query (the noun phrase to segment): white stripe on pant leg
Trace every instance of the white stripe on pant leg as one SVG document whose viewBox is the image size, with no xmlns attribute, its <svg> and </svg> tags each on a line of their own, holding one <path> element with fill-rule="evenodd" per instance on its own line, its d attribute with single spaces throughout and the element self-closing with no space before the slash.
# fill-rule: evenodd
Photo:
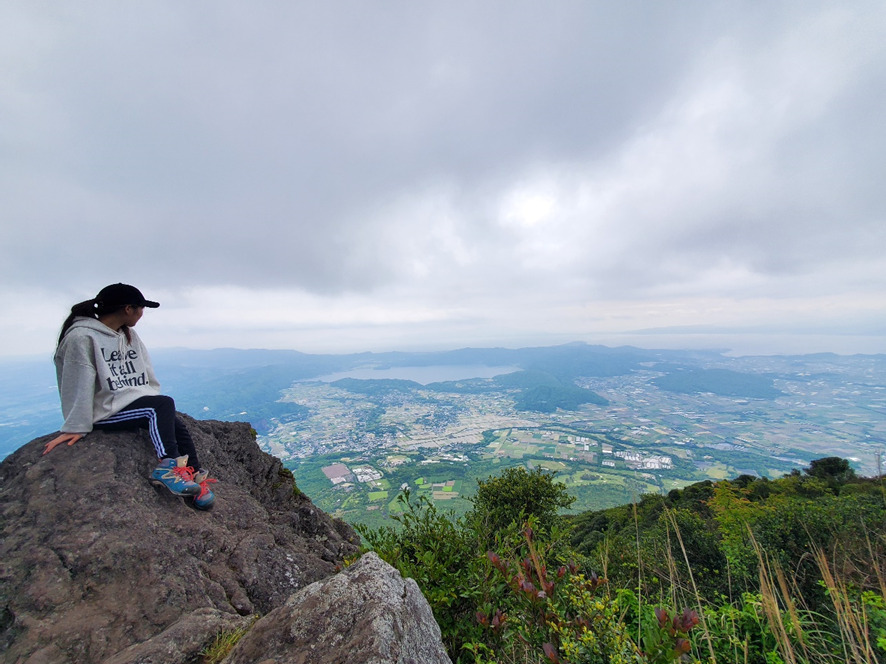
<svg viewBox="0 0 886 664">
<path fill-rule="evenodd" d="M 97 424 L 102 424 L 107 423 L 111 424 L 130 421 L 140 419 L 148 419 L 148 431 L 158 457 L 162 458 L 166 456 L 166 451 L 159 433 L 157 426 L 157 414 L 155 409 L 151 408 L 142 408 L 122 411 L 116 414 L 97 422 Z"/>
</svg>

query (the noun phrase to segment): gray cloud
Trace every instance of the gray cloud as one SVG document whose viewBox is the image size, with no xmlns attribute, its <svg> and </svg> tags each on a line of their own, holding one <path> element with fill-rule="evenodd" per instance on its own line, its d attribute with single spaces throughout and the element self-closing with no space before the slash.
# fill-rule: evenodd
<svg viewBox="0 0 886 664">
<path fill-rule="evenodd" d="M 151 286 L 183 300 L 190 289 L 282 289 L 340 303 L 355 295 L 383 306 L 461 308 L 464 321 L 488 320 L 490 310 L 550 306 L 598 308 L 602 302 L 721 297 L 734 299 L 879 294 L 884 286 L 884 126 L 882 122 L 885 10 L 878 2 L 800 3 L 769 3 L 429 3 L 150 3 L 5 3 L 0 9 L 0 142 L 0 196 L 4 220 L 0 234 L 0 276 L 7 287 L 87 295 L 108 281 L 121 279 Z"/>
</svg>

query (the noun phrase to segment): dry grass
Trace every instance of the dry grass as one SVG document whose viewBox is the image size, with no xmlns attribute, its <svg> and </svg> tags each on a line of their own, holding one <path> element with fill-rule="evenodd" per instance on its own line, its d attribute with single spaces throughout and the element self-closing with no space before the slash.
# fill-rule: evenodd
<svg viewBox="0 0 886 664">
<path fill-rule="evenodd" d="M 868 581 L 867 587 L 877 589 L 886 601 L 886 581 L 876 553 L 879 549 L 867 534 L 868 560 L 851 562 L 841 560 L 839 565 L 820 548 L 813 546 L 813 557 L 831 605 L 813 610 L 807 604 L 800 591 L 798 582 L 766 553 L 748 527 L 749 541 L 757 557 L 759 576 L 759 618 L 762 625 L 774 638 L 779 658 L 786 664 L 873 664 L 886 661 L 871 635 L 871 627 L 866 605 L 859 600 L 858 586 L 849 581 L 847 575 L 863 570 Z M 701 633 L 694 638 L 697 664 L 749 664 L 751 660 L 747 638 L 743 642 L 734 618 L 716 612 L 717 607 L 703 597 L 699 591 L 684 541 L 676 518 L 670 510 L 664 510 L 667 519 L 666 570 L 669 587 L 663 590 L 662 598 L 667 597 L 675 608 L 682 603 L 695 603 L 700 620 Z M 641 557 L 638 531 L 637 540 L 638 569 L 637 580 L 641 585 L 644 575 L 651 576 L 655 572 L 646 568 Z M 727 659 L 722 653 L 724 636 L 731 636 L 731 656 Z M 682 556 L 689 584 L 681 580 L 676 560 Z M 886 539 L 886 534 L 877 533 L 873 538 L 880 546 Z M 636 610 L 641 611 L 643 601 L 638 594 Z M 718 623 L 708 623 L 716 614 Z M 719 637 L 721 648 L 714 647 Z"/>
</svg>

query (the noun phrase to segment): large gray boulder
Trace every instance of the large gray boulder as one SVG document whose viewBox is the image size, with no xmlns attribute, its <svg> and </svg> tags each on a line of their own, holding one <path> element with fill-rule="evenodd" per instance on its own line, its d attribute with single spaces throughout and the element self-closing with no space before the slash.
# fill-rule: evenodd
<svg viewBox="0 0 886 664">
<path fill-rule="evenodd" d="M 222 664 L 254 664 L 262 662 L 278 664 L 452 664 L 441 642 L 440 630 L 429 606 L 414 580 L 402 578 L 398 571 L 383 561 L 374 553 L 368 553 L 338 575 L 314 583 L 295 594 L 282 606 L 259 620 L 225 660 Z"/>
<path fill-rule="evenodd" d="M 174 663 L 162 653 L 174 649 L 184 661 L 195 661 L 196 654 L 216 632 L 242 624 L 240 617 L 267 614 L 283 604 L 295 591 L 337 572 L 346 557 L 357 553 L 358 538 L 348 525 L 325 515 L 294 487 L 292 476 L 277 459 L 261 451 L 249 424 L 197 421 L 185 417 L 203 462 L 220 481 L 213 486 L 217 497 L 213 511 L 198 512 L 164 489 L 153 488 L 147 478 L 156 461 L 145 432 L 94 432 L 72 447 L 60 446 L 44 457 L 41 453 L 50 436 L 33 441 L 0 462 L 0 661 L 34 664 L 91 663 L 108 660 Z M 141 644 L 141 651 L 122 652 Z"/>
</svg>

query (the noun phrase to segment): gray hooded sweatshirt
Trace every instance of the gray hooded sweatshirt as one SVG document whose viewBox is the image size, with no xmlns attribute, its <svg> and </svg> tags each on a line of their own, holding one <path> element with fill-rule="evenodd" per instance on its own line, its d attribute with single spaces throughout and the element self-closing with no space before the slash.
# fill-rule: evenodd
<svg viewBox="0 0 886 664">
<path fill-rule="evenodd" d="M 78 317 L 66 333 L 54 356 L 60 399 L 65 422 L 61 428 L 61 432 L 85 434 L 92 431 L 94 423 L 118 412 L 140 397 L 160 394 L 160 386 L 155 376 L 147 350 L 134 330 L 130 328 L 131 344 L 123 333 L 115 331 L 94 318 Z"/>
</svg>

